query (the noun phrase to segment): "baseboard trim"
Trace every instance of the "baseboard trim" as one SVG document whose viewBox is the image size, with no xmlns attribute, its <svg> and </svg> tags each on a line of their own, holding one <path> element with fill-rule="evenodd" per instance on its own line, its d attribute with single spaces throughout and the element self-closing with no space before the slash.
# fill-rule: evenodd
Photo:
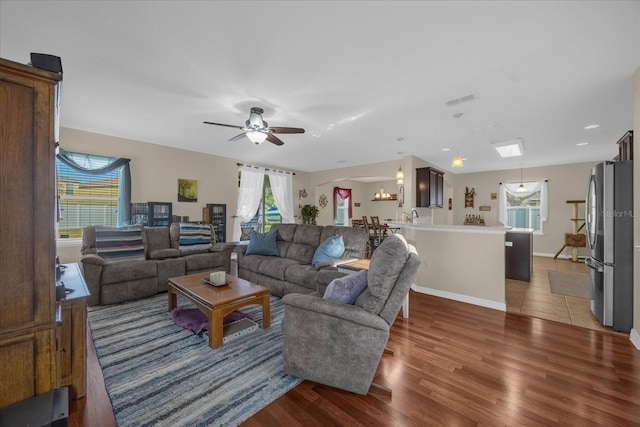
<svg viewBox="0 0 640 427">
<path fill-rule="evenodd" d="M 554 258 L 555 256 L 556 255 L 551 253 L 533 252 L 533 256 L 537 256 L 550 258 Z M 559 255 L 555 258 L 571 260 L 572 256 L 568 254 L 561 254 Z M 578 255 L 578 259 L 583 259 L 588 257 L 585 255 Z"/>
<path fill-rule="evenodd" d="M 412 285 L 412 289 L 417 292 L 453 300 L 500 311 L 506 312 L 506 303 L 500 303 L 495 301 L 478 298 L 465 295 L 430 288 L 416 285 Z"/>
<path fill-rule="evenodd" d="M 636 349 L 640 350 L 640 332 L 634 328 L 634 329 L 631 330 L 630 335 L 630 339 L 633 344 L 636 348 Z"/>
<path fill-rule="evenodd" d="M 556 255 L 551 253 L 533 252 L 533 256 L 537 256 L 544 257 L 552 258 Z M 571 256 L 563 253 L 563 254 L 558 255 L 557 259 L 558 258 L 565 259 L 571 259 Z"/>
</svg>

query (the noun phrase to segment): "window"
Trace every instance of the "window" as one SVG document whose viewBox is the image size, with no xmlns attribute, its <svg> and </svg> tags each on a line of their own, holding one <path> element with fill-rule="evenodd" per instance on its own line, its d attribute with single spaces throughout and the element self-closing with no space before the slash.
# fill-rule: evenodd
<svg viewBox="0 0 640 427">
<path fill-rule="evenodd" d="M 525 182 L 521 184 L 527 191 L 522 193 L 515 190 L 521 185 L 517 184 L 504 184 L 501 195 L 504 199 L 504 214 L 501 212 L 501 221 L 507 226 L 518 228 L 531 228 L 535 231 L 542 232 L 543 223 L 546 219 L 546 183 L 542 182 Z"/>
<path fill-rule="evenodd" d="M 350 226 L 349 221 L 348 210 L 350 197 L 343 198 L 339 197 L 336 200 L 336 212 L 335 225 L 342 226 Z"/>
<path fill-rule="evenodd" d="M 351 201 L 352 197 L 352 190 L 346 188 L 334 187 L 333 193 L 334 209 L 334 224 L 340 226 L 350 226 L 349 221 L 352 216 L 352 205 Z"/>
<path fill-rule="evenodd" d="M 57 238 L 82 238 L 82 228 L 89 225 L 119 226 L 128 223 L 130 208 L 130 196 L 128 159 L 119 159 L 80 153 L 66 152 L 62 150 L 56 157 L 57 184 L 59 210 L 59 220 L 57 226 Z"/>
<path fill-rule="evenodd" d="M 278 223 L 282 223 L 282 217 L 277 206 L 276 206 L 270 183 L 269 176 L 265 174 L 263 185 L 262 194 L 258 210 L 254 216 L 250 221 L 241 224 L 241 229 L 246 229 L 250 228 L 259 232 L 268 232 L 271 228 L 272 224 Z"/>
</svg>

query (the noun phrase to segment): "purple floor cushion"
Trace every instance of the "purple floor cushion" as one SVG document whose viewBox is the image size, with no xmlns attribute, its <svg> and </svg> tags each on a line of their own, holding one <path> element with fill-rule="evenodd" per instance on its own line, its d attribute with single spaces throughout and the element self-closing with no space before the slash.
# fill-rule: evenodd
<svg viewBox="0 0 640 427">
<path fill-rule="evenodd" d="M 176 308 L 170 312 L 175 323 L 183 328 L 192 330 L 196 334 L 201 335 L 208 330 L 208 319 L 206 315 L 199 310 L 194 308 L 188 308 L 184 309 Z M 238 311 L 233 311 L 223 318 L 223 324 L 225 325 L 244 318 L 252 319 L 251 315 Z"/>
</svg>

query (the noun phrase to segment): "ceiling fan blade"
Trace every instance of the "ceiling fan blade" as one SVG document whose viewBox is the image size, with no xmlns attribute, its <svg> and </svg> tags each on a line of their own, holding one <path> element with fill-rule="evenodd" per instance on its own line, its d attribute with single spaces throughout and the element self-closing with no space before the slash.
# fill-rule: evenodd
<svg viewBox="0 0 640 427">
<path fill-rule="evenodd" d="M 240 126 L 226 124 L 210 122 L 206 121 L 202 123 L 206 124 L 215 125 L 228 127 L 240 129 L 244 129 L 244 127 Z"/>
<path fill-rule="evenodd" d="M 233 141 L 233 142 L 241 140 L 246 137 L 246 133 L 242 133 L 230 139 L 229 141 Z"/>
<path fill-rule="evenodd" d="M 303 133 L 306 131 L 305 130 L 301 128 L 285 127 L 269 127 L 270 131 L 274 133 L 289 134 Z"/>
<path fill-rule="evenodd" d="M 266 139 L 276 145 L 283 145 L 284 143 L 279 138 L 274 135 L 270 133 L 268 133 Z"/>
</svg>

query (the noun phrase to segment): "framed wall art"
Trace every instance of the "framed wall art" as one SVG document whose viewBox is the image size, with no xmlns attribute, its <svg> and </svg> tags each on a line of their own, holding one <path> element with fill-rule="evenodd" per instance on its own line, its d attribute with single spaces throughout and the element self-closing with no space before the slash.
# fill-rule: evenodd
<svg viewBox="0 0 640 427">
<path fill-rule="evenodd" d="M 178 185 L 177 202 L 197 202 L 197 180 L 189 179 L 182 179 L 178 178 Z"/>
</svg>

